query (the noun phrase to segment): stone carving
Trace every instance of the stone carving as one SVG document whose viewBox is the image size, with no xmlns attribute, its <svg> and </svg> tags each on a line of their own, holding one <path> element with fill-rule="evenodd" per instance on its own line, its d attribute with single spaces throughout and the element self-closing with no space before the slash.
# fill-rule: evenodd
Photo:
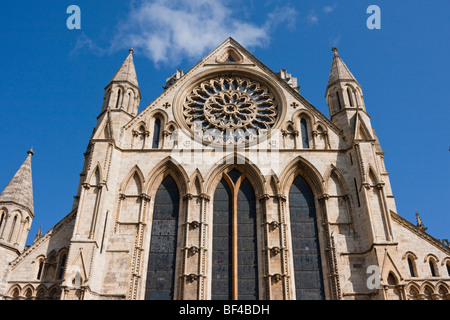
<svg viewBox="0 0 450 320">
<path fill-rule="evenodd" d="M 236 143 L 253 141 L 259 136 L 267 132 L 275 124 L 278 114 L 278 106 L 275 97 L 268 89 L 258 82 L 250 79 L 237 77 L 223 77 L 204 81 L 197 85 L 185 99 L 183 113 L 187 124 L 196 134 L 201 135 L 203 139 L 209 142 L 224 143 Z"/>
</svg>

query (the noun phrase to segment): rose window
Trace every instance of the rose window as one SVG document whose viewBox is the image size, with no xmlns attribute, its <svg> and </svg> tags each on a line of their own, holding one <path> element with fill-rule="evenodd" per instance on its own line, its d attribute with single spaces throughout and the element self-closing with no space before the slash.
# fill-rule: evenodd
<svg viewBox="0 0 450 320">
<path fill-rule="evenodd" d="M 187 125 L 198 135 L 208 142 L 235 143 L 252 141 L 264 134 L 275 124 L 278 113 L 278 107 L 274 95 L 270 93 L 268 89 L 256 81 L 244 78 L 233 77 L 216 78 L 205 81 L 196 86 L 186 98 L 183 110 Z"/>
</svg>

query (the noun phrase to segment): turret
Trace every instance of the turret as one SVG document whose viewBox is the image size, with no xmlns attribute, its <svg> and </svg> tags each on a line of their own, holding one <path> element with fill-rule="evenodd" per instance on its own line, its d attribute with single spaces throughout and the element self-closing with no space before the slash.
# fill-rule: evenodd
<svg viewBox="0 0 450 320">
<path fill-rule="evenodd" d="M 22 165 L 0 195 L 0 250 L 10 251 L 14 255 L 21 253 L 24 249 L 26 241 L 34 215 L 33 193 L 31 167 L 31 158 L 35 152 L 30 150 L 26 159 Z"/>
<path fill-rule="evenodd" d="M 133 56 L 134 50 L 130 48 L 128 56 L 120 68 L 105 89 L 104 103 L 103 106 L 102 111 L 109 110 L 121 110 L 133 116 L 137 115 L 141 96 L 134 63 Z"/>
<path fill-rule="evenodd" d="M 342 131 L 343 136 L 346 141 L 351 142 L 355 139 L 373 139 L 373 135 L 369 116 L 366 111 L 362 89 L 362 87 L 345 64 L 339 55 L 335 46 L 332 50 L 334 54 L 329 79 L 325 95 L 330 114 L 331 119 Z"/>
</svg>

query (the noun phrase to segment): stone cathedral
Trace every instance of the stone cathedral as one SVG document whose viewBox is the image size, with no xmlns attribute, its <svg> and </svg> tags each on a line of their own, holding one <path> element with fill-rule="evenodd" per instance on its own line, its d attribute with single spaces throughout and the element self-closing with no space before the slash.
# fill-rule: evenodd
<svg viewBox="0 0 450 320">
<path fill-rule="evenodd" d="M 322 114 L 300 94 L 297 79 L 283 69 L 279 72 L 272 71 L 230 37 L 186 73 L 179 70 L 165 82 L 163 94 L 138 113 L 141 96 L 131 49 L 127 58 L 106 87 L 95 129 L 88 143 L 78 189 L 71 211 L 47 233 L 38 232 L 31 245 L 25 245 L 34 216 L 31 168 L 32 151 L 0 196 L 0 300 L 19 300 L 450 300 L 450 248 L 447 240 L 438 240 L 429 235 L 417 214 L 417 225 L 406 221 L 397 211 L 381 145 L 371 124 L 370 109 L 366 107 L 361 86 L 334 48 L 328 84 L 324 84 L 325 97 L 329 110 L 329 117 Z"/>
</svg>

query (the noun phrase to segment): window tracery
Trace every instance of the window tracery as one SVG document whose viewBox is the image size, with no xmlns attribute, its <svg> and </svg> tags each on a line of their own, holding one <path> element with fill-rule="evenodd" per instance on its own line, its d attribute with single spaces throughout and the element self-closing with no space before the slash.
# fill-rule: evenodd
<svg viewBox="0 0 450 320">
<path fill-rule="evenodd" d="M 236 77 L 221 77 L 204 81 L 197 85 L 185 99 L 183 114 L 188 127 L 208 142 L 229 143 L 236 143 L 253 141 L 273 127 L 278 117 L 278 105 L 275 97 L 267 88 L 257 81 L 246 78 Z"/>
</svg>

